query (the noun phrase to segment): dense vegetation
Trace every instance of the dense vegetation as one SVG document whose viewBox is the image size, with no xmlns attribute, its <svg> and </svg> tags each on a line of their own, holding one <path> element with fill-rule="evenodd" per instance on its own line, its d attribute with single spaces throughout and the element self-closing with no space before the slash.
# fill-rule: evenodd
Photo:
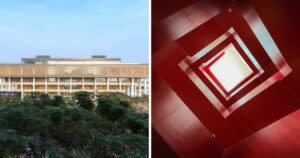
<svg viewBox="0 0 300 158">
<path fill-rule="evenodd" d="M 2 98 L 0 101 L 0 157 L 32 157 L 36 158 L 40 157 L 59 158 L 71 158 L 122 157 L 148 157 L 148 113 L 136 109 L 131 105 L 137 102 L 147 102 L 146 97 L 136 98 L 129 97 L 120 93 L 105 93 L 94 99 L 86 92 L 78 92 L 71 98 L 65 98 L 58 96 L 51 98 L 46 94 L 34 94 L 23 99 L 13 98 Z"/>
</svg>

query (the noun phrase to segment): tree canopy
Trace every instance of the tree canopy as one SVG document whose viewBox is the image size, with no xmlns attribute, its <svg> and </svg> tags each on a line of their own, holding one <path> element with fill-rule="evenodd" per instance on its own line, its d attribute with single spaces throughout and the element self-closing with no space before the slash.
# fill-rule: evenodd
<svg viewBox="0 0 300 158">
<path fill-rule="evenodd" d="M 23 99 L 9 97 L 0 99 L 0 157 L 17 157 L 24 156 L 38 158 L 38 157 L 61 158 L 76 157 L 80 158 L 109 157 L 148 157 L 148 113 L 136 110 L 131 103 L 136 102 L 136 98 L 132 98 L 120 93 L 104 93 L 98 96 L 96 99 L 87 92 L 76 92 L 72 98 L 64 98 L 60 96 L 55 96 L 51 98 L 46 94 L 34 94 Z"/>
</svg>

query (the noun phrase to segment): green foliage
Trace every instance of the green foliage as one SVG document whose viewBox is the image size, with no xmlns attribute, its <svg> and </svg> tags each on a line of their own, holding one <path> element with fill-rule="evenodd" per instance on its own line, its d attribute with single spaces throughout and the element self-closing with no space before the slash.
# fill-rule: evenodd
<svg viewBox="0 0 300 158">
<path fill-rule="evenodd" d="M 60 122 L 61 124 L 61 122 L 63 118 L 63 109 L 55 107 L 48 107 L 44 110 L 46 110 L 46 116 L 47 116 L 49 121 L 55 125 L 58 125 Z"/>
<path fill-rule="evenodd" d="M 96 110 L 102 115 L 105 115 L 109 114 L 112 110 L 112 109 L 114 106 L 116 104 L 114 99 L 103 96 L 99 96 L 98 99 L 98 105 Z"/>
<path fill-rule="evenodd" d="M 55 106 L 65 106 L 65 102 L 63 97 L 58 95 L 57 95 L 53 97 L 52 105 Z"/>
<path fill-rule="evenodd" d="M 114 121 L 119 120 L 119 121 L 125 128 L 131 132 L 136 133 L 141 133 L 147 135 L 148 133 L 148 114 L 139 112 L 134 109 L 130 103 L 131 102 L 136 102 L 137 98 L 131 98 L 128 96 L 121 93 L 104 93 L 98 97 L 98 105 L 96 110 L 101 116 L 105 117 L 111 121 Z M 144 99 L 141 101 L 145 101 Z"/>
<path fill-rule="evenodd" d="M 50 95 L 45 94 L 41 94 L 38 96 L 40 100 L 42 106 L 51 106 L 52 104 L 52 102 L 49 96 Z"/>
<path fill-rule="evenodd" d="M 63 148 L 57 147 L 52 147 L 54 148 L 50 148 L 49 151 L 49 158 L 63 158 L 68 157 L 69 154 L 67 150 Z"/>
<path fill-rule="evenodd" d="M 128 103 L 129 98 L 128 96 L 122 93 L 104 93 L 98 97 L 98 104 L 97 109 L 96 109 L 99 114 L 113 121 L 114 121 L 123 117 L 131 106 L 129 102 Z"/>
<path fill-rule="evenodd" d="M 0 98 L 0 157 L 24 157 L 25 155 L 33 157 L 38 157 L 73 158 L 110 157 L 148 157 L 148 114 L 139 112 L 134 109 L 131 104 L 132 98 L 119 93 L 106 93 L 98 97 L 97 102 L 97 108 L 94 108 L 95 104 L 88 92 L 77 92 L 73 98 L 63 98 L 59 96 L 55 96 L 51 98 L 46 94 L 41 94 L 37 93 L 26 97 L 22 100 L 17 98 Z"/>
<path fill-rule="evenodd" d="M 113 121 L 117 120 L 118 119 L 123 117 L 127 111 L 127 109 L 121 106 L 116 106 L 116 108 L 115 106 L 109 114 L 109 119 Z"/>
<path fill-rule="evenodd" d="M 147 135 L 148 133 L 148 122 L 147 117 L 148 119 L 148 114 L 144 113 L 139 113 L 133 110 L 130 110 L 126 115 L 125 121 L 124 125 L 128 128 L 134 133 L 144 133 L 142 134 Z"/>
<path fill-rule="evenodd" d="M 127 108 L 130 107 L 130 103 L 127 101 L 123 100 L 119 102 L 120 106 Z"/>
<path fill-rule="evenodd" d="M 78 105 L 79 106 L 87 110 L 93 110 L 94 106 L 94 104 L 91 98 L 90 93 L 83 91 L 79 91 L 81 92 L 76 92 L 74 95 L 75 100 Z"/>
<path fill-rule="evenodd" d="M 25 147 L 25 141 L 21 136 L 17 135 L 15 130 L 7 129 L 5 129 L 0 131 L 0 149 L 1 153 L 0 157 L 6 157 L 10 155 L 18 155 L 22 153 Z"/>
</svg>

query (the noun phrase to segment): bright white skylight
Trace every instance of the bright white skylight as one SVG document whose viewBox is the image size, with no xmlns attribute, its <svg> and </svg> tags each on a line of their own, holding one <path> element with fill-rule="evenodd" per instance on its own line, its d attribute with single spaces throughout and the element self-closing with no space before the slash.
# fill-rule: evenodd
<svg viewBox="0 0 300 158">
<path fill-rule="evenodd" d="M 221 84 L 227 92 L 228 92 L 238 85 L 240 83 L 250 75 L 254 72 L 252 70 L 242 57 L 236 49 L 233 44 L 231 44 L 221 51 L 222 52 L 226 53 L 223 55 L 212 64 L 209 68 L 209 70 Z"/>
</svg>

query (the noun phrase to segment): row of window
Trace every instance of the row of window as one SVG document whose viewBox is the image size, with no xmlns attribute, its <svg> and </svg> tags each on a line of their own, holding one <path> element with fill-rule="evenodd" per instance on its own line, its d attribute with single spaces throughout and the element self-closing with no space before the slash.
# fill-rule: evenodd
<svg viewBox="0 0 300 158">
<path fill-rule="evenodd" d="M 109 85 L 109 87 L 108 88 L 112 90 L 117 90 L 121 88 L 123 90 L 130 90 L 131 88 L 131 86 L 122 85 L 121 87 L 117 85 Z M 70 89 L 71 87 L 70 85 L 58 85 L 60 86 L 52 85 L 48 85 L 47 88 L 49 89 L 59 89 L 57 88 L 64 89 Z M 84 88 L 86 90 L 94 90 L 94 86 L 90 85 L 85 85 Z M 73 89 L 81 89 L 84 87 L 81 85 L 72 85 L 72 90 Z M 108 87 L 105 85 L 98 85 L 97 84 L 96 89 L 105 89 Z M 25 85 L 24 84 L 23 89 L 33 89 L 33 86 L 31 85 Z M 46 87 L 43 85 L 39 85 L 35 86 L 35 89 L 45 89 Z M 139 90 L 140 87 L 142 91 L 143 90 L 146 88 L 144 86 L 138 87 L 139 86 L 135 86 L 135 89 L 138 90 Z M 19 85 L 17 86 L 13 86 L 15 90 L 16 89 L 21 89 L 21 86 Z"/>
<path fill-rule="evenodd" d="M 78 67 L 65 67 L 63 71 L 63 73 L 71 74 L 74 73 L 79 73 L 79 74 L 87 72 L 87 73 L 95 75 L 106 73 L 109 72 L 105 69 L 100 69 L 97 67 L 89 67 L 86 72 L 86 70 L 82 70 Z M 56 75 L 54 74 L 60 73 L 58 72 L 62 70 L 55 68 L 57 67 L 48 67 L 48 74 L 52 75 Z"/>
<path fill-rule="evenodd" d="M 121 87 L 118 85 L 109 85 L 109 87 L 108 87 L 105 85 L 98 85 L 97 84 L 96 89 L 105 90 L 108 88 L 111 90 L 117 90 L 119 89 L 129 91 L 131 90 L 131 86 L 129 85 L 122 85 Z M 71 85 L 73 86 L 67 85 L 49 85 L 48 84 L 47 89 L 71 89 L 69 88 L 75 89 L 79 89 L 77 90 L 83 89 L 83 86 L 81 85 Z M 36 84 L 35 89 L 39 90 L 43 90 L 47 88 L 46 87 L 45 85 L 37 85 Z M 86 90 L 94 90 L 95 87 L 92 85 L 85 85 L 84 88 Z M 135 86 L 135 91 L 139 91 L 141 89 L 142 91 L 145 90 L 145 86 Z M 12 85 L 12 90 L 22 89 L 20 85 L 14 85 L 13 87 Z M 33 86 L 31 85 L 25 85 L 24 84 L 23 89 L 33 89 Z M 4 89 L 9 89 L 8 86 L 5 86 Z"/>
<path fill-rule="evenodd" d="M 68 92 L 60 92 L 60 94 L 61 96 L 68 97 L 72 96 L 72 93 Z M 48 92 L 47 94 L 52 97 L 58 95 L 59 95 L 57 92 Z M 31 92 L 24 92 L 24 96 L 30 95 L 33 93 Z M 125 92 L 125 94 L 130 95 L 130 92 Z"/>
<path fill-rule="evenodd" d="M 107 80 L 110 82 L 131 82 L 131 78 L 47 78 L 47 82 L 72 82 L 93 82 L 106 82 Z M 147 82 L 147 79 L 145 78 L 134 78 L 134 82 L 139 82 L 143 83 Z M 35 82 L 45 82 L 46 80 L 46 78 L 38 77 L 36 79 L 35 77 Z M 34 79 L 32 78 L 23 77 L 23 82 L 33 82 Z M 21 82 L 21 78 L 11 78 L 10 81 L 13 82 Z M 4 82 L 9 82 L 9 78 L 4 78 L 0 80 Z"/>
</svg>

